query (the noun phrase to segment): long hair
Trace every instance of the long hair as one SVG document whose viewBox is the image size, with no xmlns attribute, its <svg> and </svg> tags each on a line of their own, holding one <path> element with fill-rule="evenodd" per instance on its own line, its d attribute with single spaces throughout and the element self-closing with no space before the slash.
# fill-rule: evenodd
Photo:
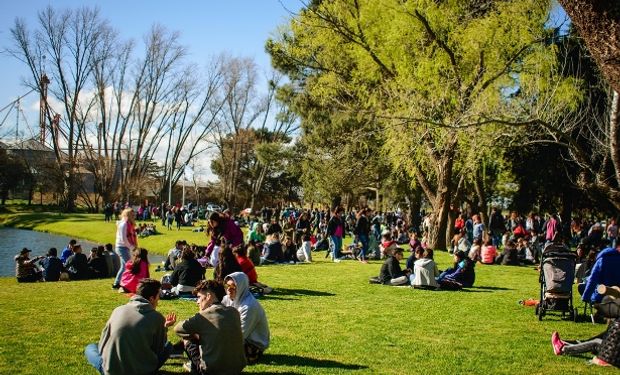
<svg viewBox="0 0 620 375">
<path fill-rule="evenodd" d="M 135 224 L 135 217 L 133 213 L 134 213 L 132 208 L 125 208 L 121 213 L 121 219 L 125 219 L 126 221 L 132 223 L 130 224 Z"/>
<path fill-rule="evenodd" d="M 140 268 L 140 264 L 141 262 L 145 262 L 148 268 L 149 261 L 148 260 L 148 252 L 146 249 L 142 248 L 137 248 L 133 250 L 132 259 L 131 258 L 132 263 L 132 266 L 131 273 L 135 275 L 139 273 Z"/>
<path fill-rule="evenodd" d="M 221 249 L 219 253 L 219 261 L 216 269 L 214 275 L 214 279 L 223 282 L 225 277 L 230 274 L 234 272 L 241 272 L 242 270 L 234 254 L 230 245 L 226 244 Z"/>
</svg>

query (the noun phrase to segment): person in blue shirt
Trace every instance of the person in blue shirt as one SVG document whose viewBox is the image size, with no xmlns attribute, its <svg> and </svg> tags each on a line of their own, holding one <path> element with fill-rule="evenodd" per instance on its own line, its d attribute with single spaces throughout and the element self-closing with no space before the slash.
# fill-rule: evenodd
<svg viewBox="0 0 620 375">
<path fill-rule="evenodd" d="M 43 276 L 45 281 L 59 281 L 61 272 L 64 270 L 63 264 L 57 256 L 57 248 L 49 248 L 47 255 L 41 262 L 43 269 Z"/>
<path fill-rule="evenodd" d="M 76 244 L 78 242 L 74 239 L 71 239 L 68 245 L 65 247 L 61 253 L 60 259 L 63 264 L 65 264 L 70 256 L 73 255 L 73 248 Z"/>
<path fill-rule="evenodd" d="M 585 285 L 585 288 L 582 295 L 582 302 L 600 303 L 603 297 L 596 290 L 598 285 L 602 284 L 608 286 L 620 286 L 620 243 L 614 248 L 610 247 L 605 249 L 598 254 L 590 275 Z"/>
</svg>

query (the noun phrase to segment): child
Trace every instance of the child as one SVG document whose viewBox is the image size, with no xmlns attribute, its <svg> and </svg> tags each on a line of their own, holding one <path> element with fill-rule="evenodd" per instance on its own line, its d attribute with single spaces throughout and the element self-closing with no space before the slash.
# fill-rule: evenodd
<svg viewBox="0 0 620 375">
<path fill-rule="evenodd" d="M 149 269 L 148 252 L 145 248 L 137 248 L 133 250 L 132 259 L 126 263 L 124 272 L 123 272 L 120 283 L 121 288 L 119 290 L 120 293 L 136 293 L 137 286 L 141 280 L 150 277 Z"/>
</svg>

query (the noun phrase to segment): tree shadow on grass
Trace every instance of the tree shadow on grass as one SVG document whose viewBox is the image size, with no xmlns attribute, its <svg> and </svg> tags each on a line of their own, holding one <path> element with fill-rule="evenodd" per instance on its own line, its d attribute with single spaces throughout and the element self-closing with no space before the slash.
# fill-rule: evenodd
<svg viewBox="0 0 620 375">
<path fill-rule="evenodd" d="M 311 296 L 316 297 L 335 296 L 334 293 L 318 291 L 313 290 L 301 289 L 275 288 L 268 296 L 269 298 L 273 296 Z"/>
<path fill-rule="evenodd" d="M 276 354 L 264 354 L 261 363 L 272 365 L 294 366 L 298 366 L 320 368 L 326 368 L 350 370 L 359 370 L 366 369 L 369 367 L 356 364 L 347 364 L 331 360 L 319 359 L 297 356 L 298 355 Z"/>
</svg>

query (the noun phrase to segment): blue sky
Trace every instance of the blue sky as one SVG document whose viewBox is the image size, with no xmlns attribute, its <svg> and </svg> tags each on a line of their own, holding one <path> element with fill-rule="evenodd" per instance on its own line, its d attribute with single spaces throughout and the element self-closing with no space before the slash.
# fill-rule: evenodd
<svg viewBox="0 0 620 375">
<path fill-rule="evenodd" d="M 114 0 L 2 0 L 0 4 L 0 51 L 12 44 L 10 30 L 17 16 L 24 19 L 30 27 L 36 26 L 36 13 L 51 4 L 55 9 L 74 8 L 81 6 L 99 7 L 102 15 L 117 30 L 122 39 L 133 39 L 139 44 L 154 23 L 158 23 L 181 33 L 181 42 L 188 47 L 190 61 L 202 65 L 212 56 L 227 52 L 234 56 L 251 57 L 257 62 L 260 71 L 267 71 L 270 65 L 269 57 L 264 51 L 265 41 L 278 26 L 286 23 L 291 11 L 298 11 L 302 4 L 299 0 L 238 0 L 224 1 L 204 0 L 200 1 L 128 0 L 124 1 Z M 28 74 L 23 64 L 5 53 L 0 53 L 0 108 L 4 107 L 29 90 L 21 84 L 22 78 Z M 31 127 L 36 128 L 37 112 L 26 110 L 37 105 L 37 95 L 31 94 L 21 103 Z M 16 121 L 14 112 L 0 129 L 0 137 L 7 133 L 8 128 L 13 127 Z M 0 112 L 0 122 L 7 113 Z M 21 126 L 27 131 L 22 119 Z"/>
</svg>

